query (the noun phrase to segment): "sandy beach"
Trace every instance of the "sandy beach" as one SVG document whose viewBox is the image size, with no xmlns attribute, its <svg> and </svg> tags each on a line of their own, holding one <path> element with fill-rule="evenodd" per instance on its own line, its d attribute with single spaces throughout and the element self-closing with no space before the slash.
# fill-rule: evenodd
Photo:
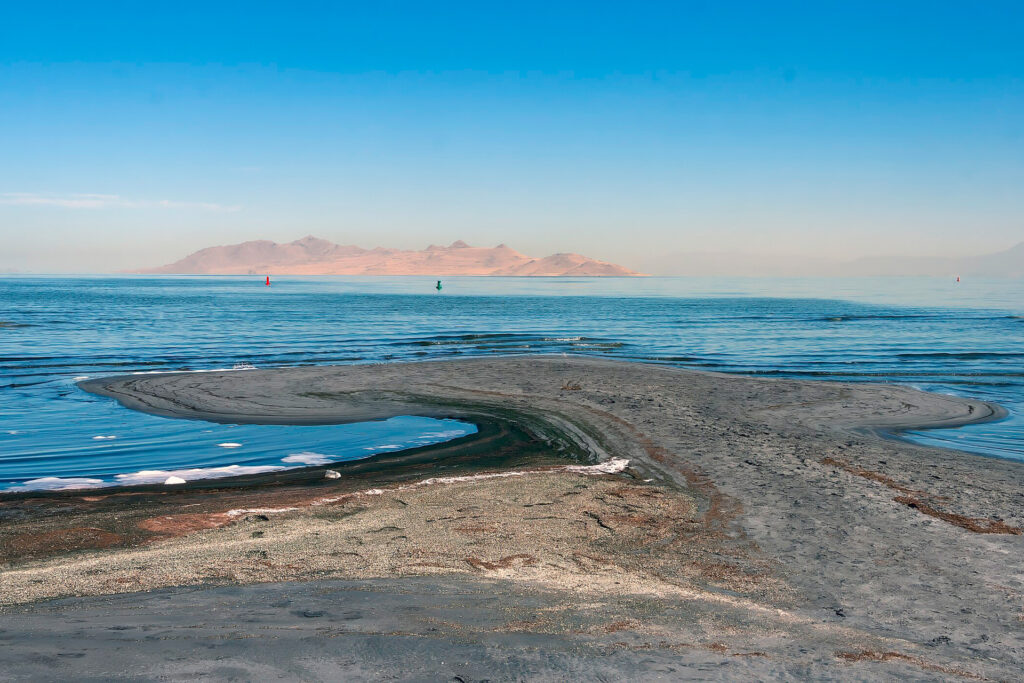
<svg viewBox="0 0 1024 683">
<path fill-rule="evenodd" d="M 0 608 L 3 614 L 0 678 L 191 677 L 204 674 L 220 678 L 478 679 L 652 678 L 1016 679 L 1024 665 L 1024 468 L 1019 463 L 915 445 L 895 437 L 899 429 L 954 426 L 1002 417 L 998 406 L 891 385 L 759 379 L 600 359 L 532 356 L 417 363 L 133 376 L 86 381 L 82 388 L 156 415 L 234 423 L 331 424 L 406 415 L 457 417 L 478 423 L 478 434 L 445 444 L 353 463 L 187 485 L 0 495 Z"/>
</svg>

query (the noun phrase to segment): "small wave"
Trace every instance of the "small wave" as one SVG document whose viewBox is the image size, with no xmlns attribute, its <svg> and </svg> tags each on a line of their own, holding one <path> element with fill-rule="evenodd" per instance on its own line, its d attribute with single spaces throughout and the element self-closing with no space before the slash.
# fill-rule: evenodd
<svg viewBox="0 0 1024 683">
<path fill-rule="evenodd" d="M 683 362 L 690 363 L 705 362 L 710 365 L 712 364 L 707 359 L 694 356 L 675 356 L 669 355 L 667 356 L 636 356 L 636 360 L 649 361 L 672 362 Z"/>
<path fill-rule="evenodd" d="M 394 346 L 465 347 L 483 350 L 522 348 L 527 348 L 549 344 L 563 344 L 578 345 L 582 343 L 613 348 L 621 346 L 622 342 L 606 341 L 597 338 L 580 335 L 546 336 L 534 333 L 494 333 L 490 334 L 441 335 L 423 339 L 409 339 L 392 342 Z"/>
<path fill-rule="evenodd" d="M 1024 358 L 1024 353 L 1016 352 L 912 352 L 895 354 L 895 357 L 907 359 L 945 359 L 974 360 L 983 359 Z"/>
<path fill-rule="evenodd" d="M 94 440 L 115 440 L 117 437 L 114 435 L 98 435 L 91 438 Z"/>
<path fill-rule="evenodd" d="M 232 465 L 217 467 L 183 469 L 177 470 L 146 470 L 133 473 L 115 475 L 118 484 L 125 485 L 163 483 L 173 477 L 186 481 L 266 473 L 287 469 L 286 467 L 277 465 L 249 466 Z"/>
<path fill-rule="evenodd" d="M 243 444 L 235 442 L 225 442 L 221 443 L 218 443 L 217 446 L 223 448 L 237 448 L 242 447 Z"/>
<path fill-rule="evenodd" d="M 10 487 L 8 491 L 31 491 L 54 490 L 66 490 L 92 488 L 97 488 L 110 485 L 100 479 L 77 477 L 59 478 L 61 477 L 44 477 L 41 478 L 29 480 L 20 485 Z"/>
<path fill-rule="evenodd" d="M 149 375 L 179 373 L 205 373 L 228 372 L 257 369 L 256 367 L 247 363 L 241 363 L 229 368 L 225 367 L 198 369 L 177 369 L 138 371 L 131 372 L 132 375 Z M 241 365 L 246 367 L 238 367 Z"/>
<path fill-rule="evenodd" d="M 42 380 L 38 381 L 32 382 L 15 383 L 0 385 L 0 388 L 6 388 L 11 389 L 35 386 L 46 384 L 47 380 Z"/>
<path fill-rule="evenodd" d="M 512 342 L 526 340 L 538 340 L 537 336 L 533 334 L 509 333 L 478 333 L 476 334 L 446 335 L 437 335 L 426 339 L 398 340 L 392 343 L 399 346 L 409 344 L 416 346 L 455 345 L 463 344 L 471 345 L 483 342 L 499 343 L 504 342 Z"/>
<path fill-rule="evenodd" d="M 869 320 L 899 320 L 918 319 L 920 320 L 938 317 L 930 314 L 834 314 L 824 316 L 817 319 L 825 321 L 846 321 Z"/>
<path fill-rule="evenodd" d="M 625 344 L 621 342 L 576 342 L 571 345 L 578 348 L 594 348 L 609 349 L 622 348 Z"/>
</svg>

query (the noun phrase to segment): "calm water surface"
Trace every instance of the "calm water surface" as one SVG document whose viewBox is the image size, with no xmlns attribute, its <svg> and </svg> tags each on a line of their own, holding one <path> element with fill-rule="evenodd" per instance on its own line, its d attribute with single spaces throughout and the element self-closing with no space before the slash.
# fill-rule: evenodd
<svg viewBox="0 0 1024 683">
<path fill-rule="evenodd" d="M 998 423 L 912 433 L 911 439 L 1024 461 L 1024 280 L 983 280 L 958 283 L 938 278 L 813 279 L 627 278 L 448 278 L 439 294 L 432 278 L 338 277 L 276 278 L 269 288 L 257 277 L 123 277 L 0 277 L 0 487 L 61 485 L 42 478 L 136 481 L 199 469 L 202 477 L 239 472 L 238 467 L 267 468 L 365 457 L 372 453 L 445 440 L 473 432 L 472 424 L 407 417 L 359 425 L 316 427 L 235 426 L 166 419 L 134 413 L 77 389 L 74 378 L 136 372 L 229 368 L 240 362 L 260 367 L 412 360 L 515 353 L 591 354 L 745 374 L 855 381 L 892 382 L 998 402 L 1010 410 L 1010 417 Z"/>
</svg>

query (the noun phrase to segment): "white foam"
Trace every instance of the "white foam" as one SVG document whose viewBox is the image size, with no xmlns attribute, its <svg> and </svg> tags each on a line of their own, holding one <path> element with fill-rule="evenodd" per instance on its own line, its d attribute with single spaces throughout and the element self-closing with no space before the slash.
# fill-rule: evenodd
<svg viewBox="0 0 1024 683">
<path fill-rule="evenodd" d="M 353 497 L 382 495 L 388 492 L 394 493 L 431 485 L 459 483 L 502 478 L 521 477 L 539 474 L 545 474 L 561 472 L 569 472 L 588 475 L 613 474 L 621 472 L 628 466 L 629 460 L 621 458 L 612 458 L 607 461 L 589 466 L 559 466 L 543 469 L 523 470 L 448 477 L 435 477 L 408 484 L 395 486 L 386 490 L 377 488 L 354 492 L 337 496 L 318 499 L 309 504 L 315 506 L 334 503 Z"/>
<path fill-rule="evenodd" d="M 629 460 L 622 458 L 612 458 L 596 465 L 582 466 L 570 465 L 539 469 L 487 473 L 450 477 L 436 477 L 385 489 L 376 488 L 317 499 L 311 502 L 309 506 L 321 506 L 363 496 L 379 496 L 389 493 L 395 493 L 432 485 L 456 483 L 564 472 L 588 475 L 613 474 L 621 472 L 628 466 Z M 282 508 L 259 508 L 237 509 L 229 511 L 225 514 L 234 517 L 249 514 L 272 514 L 297 511 L 300 507 L 286 507 Z"/>
<path fill-rule="evenodd" d="M 94 440 L 113 440 L 117 438 L 116 436 L 112 435 L 98 435 L 91 438 Z"/>
<path fill-rule="evenodd" d="M 73 477 L 66 478 L 52 477 L 45 477 L 26 481 L 24 484 L 8 489 L 12 491 L 57 490 L 66 490 L 96 488 L 105 486 L 109 486 L 109 484 L 100 479 Z"/>
<path fill-rule="evenodd" d="M 272 465 L 254 466 L 229 465 L 228 466 L 174 470 L 146 470 L 133 473 L 119 474 L 114 477 L 118 483 L 124 485 L 159 483 L 164 483 L 170 477 L 183 479 L 184 481 L 264 473 L 287 469 L 283 466 Z"/>
<path fill-rule="evenodd" d="M 179 374 L 196 373 L 228 372 L 255 369 L 254 365 L 253 367 L 241 367 L 200 369 L 190 370 L 163 370 L 141 371 L 134 371 L 129 374 L 137 375 Z"/>
<path fill-rule="evenodd" d="M 423 480 L 412 485 L 412 487 L 421 486 L 428 486 L 438 484 L 449 484 L 498 478 L 519 477 L 525 476 L 536 473 L 536 471 L 513 471 L 507 472 L 481 474 L 450 477 L 436 477 Z"/>
<path fill-rule="evenodd" d="M 614 474 L 619 473 L 625 470 L 629 463 L 628 459 L 612 457 L 608 460 L 595 465 L 583 466 L 570 465 L 563 467 L 565 471 L 576 473 L 593 474 Z"/>
<path fill-rule="evenodd" d="M 217 446 L 224 448 L 237 448 L 242 446 L 242 443 L 232 442 L 226 442 L 222 443 L 218 443 Z"/>
<path fill-rule="evenodd" d="M 184 371 L 186 372 L 197 373 L 227 372 L 246 370 L 251 369 L 255 369 L 254 365 L 253 367 L 233 367 L 229 368 L 225 367 L 221 368 L 200 369 Z"/>
<path fill-rule="evenodd" d="M 273 514 L 299 510 L 299 507 L 283 507 L 281 508 L 257 508 L 237 509 L 229 510 L 226 514 L 230 517 L 234 517 L 251 514 Z"/>
<path fill-rule="evenodd" d="M 88 377 L 90 376 L 77 376 L 73 378 L 73 381 L 82 381 L 90 378 Z"/>
<path fill-rule="evenodd" d="M 10 435 L 16 435 L 22 433 L 18 430 L 8 430 L 6 433 Z"/>
<path fill-rule="evenodd" d="M 165 485 L 174 485 L 183 484 L 187 483 L 185 479 L 175 476 L 169 476 L 164 482 Z"/>
<path fill-rule="evenodd" d="M 298 463 L 308 465 L 320 465 L 327 464 L 333 461 L 333 456 L 326 455 L 313 452 L 302 452 L 291 454 L 283 458 L 281 462 L 292 463 Z"/>
</svg>

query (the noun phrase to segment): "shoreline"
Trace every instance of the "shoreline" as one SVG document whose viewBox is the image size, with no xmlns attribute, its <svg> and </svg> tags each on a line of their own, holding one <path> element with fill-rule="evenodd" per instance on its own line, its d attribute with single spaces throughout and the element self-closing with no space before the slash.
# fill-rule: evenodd
<svg viewBox="0 0 1024 683">
<path fill-rule="evenodd" d="M 477 453 L 481 448 L 498 449 L 537 449 L 529 443 L 542 437 L 517 428 L 501 420 L 476 415 L 472 422 L 477 428 L 476 432 L 441 442 L 374 454 L 361 458 L 314 465 L 301 465 L 270 471 L 219 477 L 195 478 L 180 484 L 167 485 L 161 482 L 138 484 L 123 484 L 112 482 L 108 485 L 77 488 L 14 490 L 0 490 L 0 501 L 33 498 L 76 498 L 91 494 L 96 495 L 163 493 L 174 491 L 225 490 L 246 490 L 263 487 L 292 485 L 297 486 L 320 484 L 325 477 L 326 472 L 332 470 L 345 477 L 375 474 L 385 481 L 393 478 L 397 481 L 410 474 L 416 467 L 436 465 L 456 467 L 459 460 L 466 460 L 466 453 Z M 574 452 L 565 456 L 567 462 L 584 462 L 585 456 L 581 453 Z M 336 423 L 318 423 L 325 425 Z"/>
<path fill-rule="evenodd" d="M 411 414 L 439 419 L 456 419 L 471 422 L 479 429 L 496 421 L 515 421 L 515 416 L 496 417 L 472 409 L 431 405 L 431 401 L 423 397 L 392 405 L 347 405 L 339 416 L 315 418 L 299 415 L 282 418 L 266 415 L 213 413 L 190 410 L 186 407 L 153 407 L 135 392 L 119 390 L 121 385 L 130 384 L 141 375 L 149 378 L 232 372 L 236 369 L 158 372 L 108 376 L 78 381 L 76 385 L 84 391 L 115 400 L 124 408 L 167 418 L 195 420 L 226 424 L 261 424 L 299 426 L 326 426 L 387 419 Z M 284 471 L 197 479 L 175 486 L 183 488 L 221 488 L 246 487 L 276 483 L 277 479 L 309 481 L 332 469 L 346 469 L 350 463 L 374 465 L 382 458 L 393 455 L 404 461 L 409 456 L 426 456 L 436 448 L 467 443 L 486 435 L 476 433 L 445 442 L 369 456 L 358 460 L 292 467 Z M 931 392 L 921 392 L 936 396 L 949 396 L 955 403 L 967 402 L 968 412 L 925 422 L 900 422 L 894 425 L 858 425 L 852 431 L 916 445 L 915 440 L 905 437 L 903 432 L 959 428 L 966 425 L 1000 421 L 1008 417 L 1008 411 L 996 403 Z M 64 489 L 2 490 L 0 496 L 23 495 L 29 497 L 66 494 L 76 496 L 87 490 L 106 492 L 165 491 L 164 484 L 111 484 L 103 486 Z M 670 365 L 614 360 L 702 374 L 770 381 L 777 379 L 746 375 L 692 370 Z M 585 443 L 570 439 L 573 458 L 593 463 L 600 454 L 587 451 Z M 971 455 L 1018 462 L 1011 459 L 975 451 L 960 451 Z M 886 385 L 890 383 L 842 383 L 857 386 Z M 403 364 L 452 361 L 411 361 Z M 286 371 L 294 368 L 283 367 L 270 370 Z M 383 467 L 395 467 L 397 463 L 391 461 Z M 815 382 L 820 380 L 781 380 Z M 552 356 L 533 356 L 539 358 L 556 358 Z"/>
<path fill-rule="evenodd" d="M 379 472 L 331 480 L 251 485 L 206 479 L 209 488 L 181 491 L 50 492 L 29 501 L 0 495 L 5 545 L 41 548 L 39 555 L 8 556 L 0 566 L 0 605 L 16 625 L 37 614 L 117 603 L 109 594 L 159 590 L 166 595 L 215 595 L 219 584 L 252 596 L 263 586 L 304 597 L 351 580 L 416 608 L 426 597 L 401 598 L 403 585 L 459 585 L 463 591 L 497 591 L 510 611 L 529 597 L 533 613 L 564 615 L 565 620 L 498 624 L 487 628 L 513 640 L 533 633 L 565 644 L 627 642 L 619 675 L 636 675 L 643 656 L 680 665 L 715 662 L 736 674 L 847 677 L 1010 677 L 1024 665 L 1022 579 L 1015 570 L 1024 554 L 1024 464 L 920 445 L 891 435 L 901 429 L 959 425 L 1000 418 L 999 406 L 891 385 L 756 378 L 586 357 L 514 356 L 400 364 L 132 376 L 86 381 L 83 386 L 149 412 L 204 419 L 333 423 L 408 413 L 488 421 L 523 434 L 517 439 L 458 444 L 464 478 L 446 478 L 444 455 L 413 465 L 408 479 L 378 482 Z M 445 653 L 462 637 L 482 644 L 494 635 L 433 635 L 425 623 L 408 633 Z M 620 474 L 573 467 L 612 459 L 629 460 Z M 93 530 L 92 545 L 60 546 L 72 528 Z M 57 521 L 43 513 L 58 503 L 73 509 Z M 61 595 L 98 596 L 39 603 Z M 517 454 L 526 443 L 536 450 L 527 458 Z M 504 443 L 507 454 L 489 452 Z"/>
</svg>

